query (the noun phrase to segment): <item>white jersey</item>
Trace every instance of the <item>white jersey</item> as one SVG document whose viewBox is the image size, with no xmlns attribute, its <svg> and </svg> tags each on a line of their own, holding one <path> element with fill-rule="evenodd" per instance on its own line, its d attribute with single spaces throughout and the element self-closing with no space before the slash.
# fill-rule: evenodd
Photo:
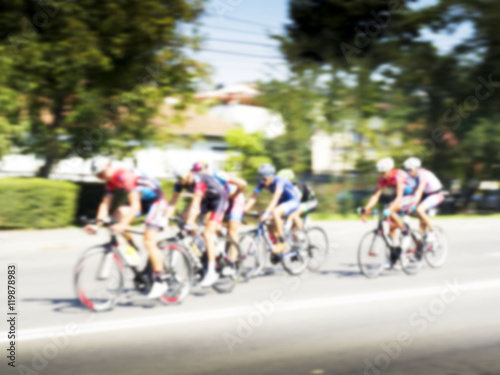
<svg viewBox="0 0 500 375">
<path fill-rule="evenodd" d="M 434 173 L 424 168 L 420 168 L 418 174 L 416 187 L 418 187 L 423 181 L 424 185 L 424 194 L 429 194 L 437 192 L 443 189 L 443 185 Z"/>
</svg>

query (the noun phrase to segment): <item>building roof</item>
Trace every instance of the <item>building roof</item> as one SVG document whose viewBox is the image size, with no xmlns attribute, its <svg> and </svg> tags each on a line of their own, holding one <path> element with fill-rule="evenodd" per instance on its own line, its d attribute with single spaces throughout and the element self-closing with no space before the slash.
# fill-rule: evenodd
<svg viewBox="0 0 500 375">
<path fill-rule="evenodd" d="M 219 137 L 226 136 L 227 132 L 237 127 L 237 126 L 207 112 L 205 113 L 199 113 L 198 111 L 191 107 L 177 114 L 171 105 L 165 102 L 160 109 L 159 115 L 151 120 L 151 124 L 163 127 L 168 127 L 168 129 L 171 133 L 181 135 L 200 135 Z M 177 115 L 182 120 L 180 124 L 172 118 Z"/>
</svg>

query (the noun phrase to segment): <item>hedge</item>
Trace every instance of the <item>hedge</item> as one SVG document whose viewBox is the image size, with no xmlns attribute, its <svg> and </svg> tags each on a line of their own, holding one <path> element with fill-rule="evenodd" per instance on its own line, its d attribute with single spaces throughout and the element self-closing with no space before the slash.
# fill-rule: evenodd
<svg viewBox="0 0 500 375">
<path fill-rule="evenodd" d="M 40 228 L 38 229 L 65 227 L 73 223 L 75 217 L 79 187 L 75 184 L 70 182 L 35 178 L 0 178 L 0 228 Z"/>
</svg>

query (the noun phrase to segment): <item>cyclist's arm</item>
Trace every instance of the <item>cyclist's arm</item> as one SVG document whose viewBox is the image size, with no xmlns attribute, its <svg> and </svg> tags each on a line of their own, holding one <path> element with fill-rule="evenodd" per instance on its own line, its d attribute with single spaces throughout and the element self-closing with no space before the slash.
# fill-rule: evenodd
<svg viewBox="0 0 500 375">
<path fill-rule="evenodd" d="M 171 200 L 169 204 L 167 209 L 166 216 L 167 219 L 171 217 L 174 214 L 176 207 L 177 202 L 180 195 L 181 194 L 177 193 L 174 192 Z"/>
<path fill-rule="evenodd" d="M 389 204 L 388 209 L 392 211 L 393 208 L 399 206 L 400 204 L 404 194 L 405 186 L 403 183 L 399 182 L 398 181 L 396 188 L 396 196 L 394 200 Z"/>
<path fill-rule="evenodd" d="M 104 196 L 99 206 L 97 213 L 96 219 L 99 220 L 104 220 L 108 218 L 109 216 L 110 209 L 113 199 L 113 194 L 109 192 L 104 195 Z"/>
<path fill-rule="evenodd" d="M 283 192 L 283 190 L 281 189 L 277 189 L 274 193 L 272 198 L 265 211 L 264 214 L 267 215 L 271 213 L 277 205 L 281 196 Z"/>
<path fill-rule="evenodd" d="M 203 194 L 199 193 L 195 193 L 188 210 L 186 225 L 193 227 L 197 225 L 196 224 L 195 222 L 199 212 L 200 212 L 200 208 L 202 199 L 203 198 Z"/>
<path fill-rule="evenodd" d="M 141 211 L 141 207 L 140 194 L 138 191 L 130 191 L 127 196 L 130 207 L 130 208 L 126 214 L 121 218 L 119 224 L 123 225 L 124 226 L 128 226 L 140 212 Z"/>
<path fill-rule="evenodd" d="M 365 211 L 371 211 L 379 201 L 382 193 L 382 188 L 378 188 L 374 194 L 371 197 L 368 202 L 364 207 Z"/>
<path fill-rule="evenodd" d="M 424 190 L 426 182 L 422 179 L 419 184 L 414 194 L 415 200 L 415 205 L 420 201 L 423 195 Z"/>
<path fill-rule="evenodd" d="M 245 211 L 247 212 L 254 206 L 256 202 L 258 197 L 258 193 L 256 192 L 254 192 L 252 196 L 252 197 L 249 198 L 245 206 Z"/>
<path fill-rule="evenodd" d="M 239 193 L 243 193 L 245 188 L 247 187 L 247 182 L 244 180 L 240 178 L 234 177 L 232 177 L 230 182 L 235 185 L 237 186 L 237 191 L 235 192 L 235 196 L 239 194 Z"/>
</svg>

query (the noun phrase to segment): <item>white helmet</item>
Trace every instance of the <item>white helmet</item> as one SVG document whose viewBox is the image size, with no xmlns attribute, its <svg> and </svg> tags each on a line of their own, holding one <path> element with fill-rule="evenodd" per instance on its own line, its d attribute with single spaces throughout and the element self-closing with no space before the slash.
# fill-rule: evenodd
<svg viewBox="0 0 500 375">
<path fill-rule="evenodd" d="M 98 157 L 93 160 L 91 166 L 91 170 L 92 174 L 96 175 L 102 172 L 109 166 L 111 162 L 108 158 L 102 157 Z"/>
<path fill-rule="evenodd" d="M 191 169 L 189 168 L 177 167 L 173 169 L 173 174 L 175 178 L 179 180 L 182 179 L 186 178 L 191 171 Z"/>
<path fill-rule="evenodd" d="M 417 169 L 421 167 L 421 160 L 415 157 L 409 157 L 404 163 L 404 168 L 409 171 L 411 171 Z"/>
<path fill-rule="evenodd" d="M 376 168 L 379 173 L 381 173 L 389 171 L 394 168 L 395 164 L 393 159 L 389 157 L 385 158 L 384 158 L 378 161 L 376 165 Z"/>
</svg>

